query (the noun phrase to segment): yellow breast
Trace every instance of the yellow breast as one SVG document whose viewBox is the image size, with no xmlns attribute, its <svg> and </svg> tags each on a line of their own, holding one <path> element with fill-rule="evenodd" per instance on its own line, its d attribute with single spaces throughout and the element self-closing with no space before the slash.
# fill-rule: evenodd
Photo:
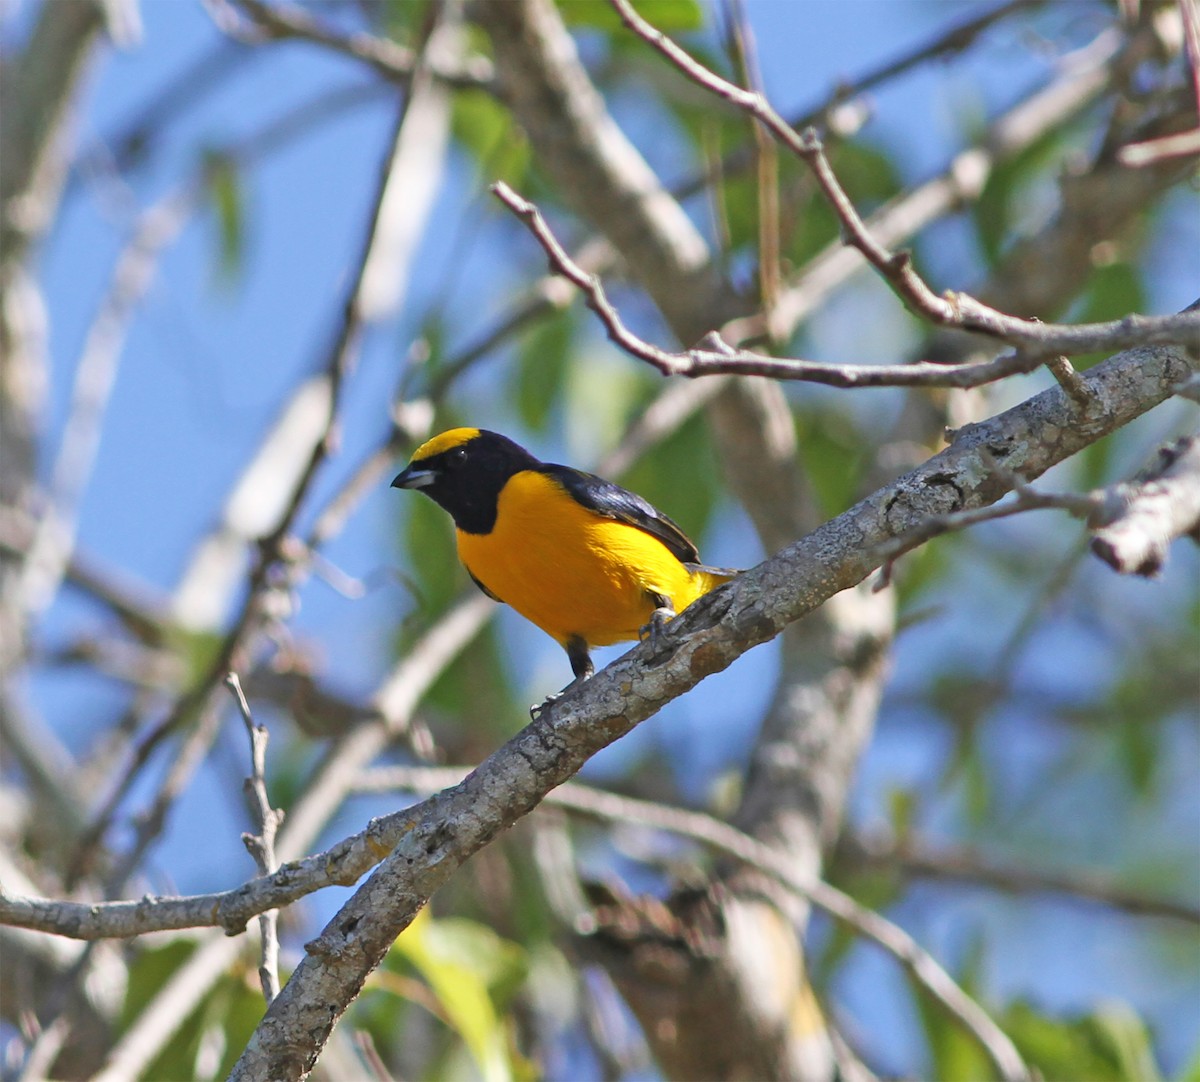
<svg viewBox="0 0 1200 1082">
<path fill-rule="evenodd" d="M 654 593 L 670 599 L 677 613 L 703 593 L 708 584 L 693 575 L 658 539 L 633 526 L 601 517 L 578 504 L 562 487 L 544 474 L 528 470 L 511 477 L 500 494 L 496 524 L 487 536 L 457 531 L 458 552 L 464 564 L 487 589 L 562 644 L 577 636 L 593 647 L 636 639 L 655 608 Z"/>
</svg>

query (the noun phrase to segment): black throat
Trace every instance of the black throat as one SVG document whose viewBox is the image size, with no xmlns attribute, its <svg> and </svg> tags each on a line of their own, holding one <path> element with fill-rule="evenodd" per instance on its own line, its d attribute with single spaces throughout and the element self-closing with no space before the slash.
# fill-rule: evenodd
<svg viewBox="0 0 1200 1082">
<path fill-rule="evenodd" d="M 478 437 L 422 462 L 421 467 L 436 471 L 436 481 L 420 489 L 451 515 L 458 529 L 471 534 L 485 535 L 491 532 L 496 523 L 500 493 L 510 478 L 519 472 L 540 469 L 543 464 L 514 442 L 496 433 L 482 431 Z"/>
</svg>

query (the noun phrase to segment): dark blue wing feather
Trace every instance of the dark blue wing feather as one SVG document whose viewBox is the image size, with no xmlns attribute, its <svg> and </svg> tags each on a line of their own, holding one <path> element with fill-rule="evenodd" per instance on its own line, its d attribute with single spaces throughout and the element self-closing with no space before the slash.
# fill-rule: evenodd
<svg viewBox="0 0 1200 1082">
<path fill-rule="evenodd" d="M 683 563 L 699 563 L 699 554 L 697 548 L 676 523 L 640 496 L 600 477 L 566 466 L 544 463 L 539 470 L 554 479 L 581 505 L 603 516 L 634 526 L 657 538 Z"/>
</svg>

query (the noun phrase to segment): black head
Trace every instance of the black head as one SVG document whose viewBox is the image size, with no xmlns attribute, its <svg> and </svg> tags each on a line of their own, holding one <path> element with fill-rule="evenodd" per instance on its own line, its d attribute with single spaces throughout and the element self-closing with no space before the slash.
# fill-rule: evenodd
<svg viewBox="0 0 1200 1082">
<path fill-rule="evenodd" d="M 513 441 L 497 433 L 473 428 L 456 428 L 444 432 L 421 445 L 414 453 L 406 469 L 393 480 L 392 487 L 419 489 L 450 513 L 457 527 L 465 532 L 483 534 L 490 532 L 495 522 L 499 495 L 506 482 L 516 473 L 541 466 L 539 461 Z"/>
</svg>

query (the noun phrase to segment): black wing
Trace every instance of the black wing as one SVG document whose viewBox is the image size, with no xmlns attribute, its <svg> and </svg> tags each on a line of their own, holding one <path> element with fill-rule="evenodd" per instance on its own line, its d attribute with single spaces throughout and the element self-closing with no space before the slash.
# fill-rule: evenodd
<svg viewBox="0 0 1200 1082">
<path fill-rule="evenodd" d="M 503 599 L 499 597 L 491 590 L 468 568 L 466 568 L 470 577 L 477 587 L 489 598 L 504 605 Z"/>
<path fill-rule="evenodd" d="M 676 523 L 640 496 L 598 476 L 562 465 L 544 464 L 539 469 L 558 482 L 581 505 L 603 516 L 634 526 L 657 538 L 683 563 L 699 563 L 699 554 L 697 548 Z"/>
</svg>

